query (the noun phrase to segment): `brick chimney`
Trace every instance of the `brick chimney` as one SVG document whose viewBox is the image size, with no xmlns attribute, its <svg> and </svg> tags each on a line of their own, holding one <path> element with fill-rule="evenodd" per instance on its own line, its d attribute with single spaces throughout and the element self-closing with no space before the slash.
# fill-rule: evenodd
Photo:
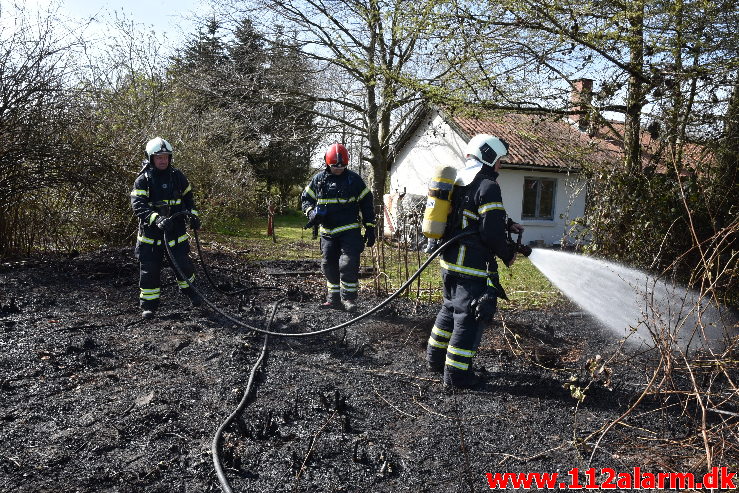
<svg viewBox="0 0 739 493">
<path fill-rule="evenodd" d="M 581 131 L 586 131 L 590 124 L 588 114 L 590 111 L 590 106 L 592 102 L 593 83 L 593 79 L 582 78 L 574 81 L 572 85 L 572 91 L 570 95 L 571 110 L 583 110 L 589 112 L 585 114 L 574 114 L 570 115 L 570 119 L 578 124 Z"/>
</svg>

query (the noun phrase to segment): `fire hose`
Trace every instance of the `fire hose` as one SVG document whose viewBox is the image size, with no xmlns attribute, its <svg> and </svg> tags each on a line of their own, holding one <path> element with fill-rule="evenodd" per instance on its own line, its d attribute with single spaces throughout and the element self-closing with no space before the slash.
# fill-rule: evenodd
<svg viewBox="0 0 739 493">
<path fill-rule="evenodd" d="M 408 278 L 397 290 L 376 306 L 364 313 L 346 322 L 324 329 L 302 333 L 285 333 L 275 332 L 270 330 L 277 308 L 284 298 L 277 301 L 274 306 L 265 330 L 245 323 L 220 309 L 191 284 L 190 288 L 203 299 L 208 306 L 237 325 L 242 327 L 265 335 L 262 349 L 260 354 L 253 366 L 242 399 L 236 408 L 218 428 L 211 445 L 212 459 L 222 490 L 226 493 L 233 493 L 223 470 L 220 459 L 219 448 L 221 437 L 223 432 L 243 410 L 247 402 L 255 376 L 267 352 L 269 335 L 284 337 L 305 337 L 327 333 L 347 327 L 367 317 L 380 310 L 405 290 L 428 266 L 431 262 L 447 248 L 464 237 L 476 234 L 476 231 L 469 230 L 460 233 L 437 247 L 415 273 Z M 164 243 L 173 267 L 182 280 L 186 278 L 183 271 L 176 261 L 171 249 L 165 233 Z M 519 233 L 517 251 L 528 256 L 532 251 L 521 246 L 521 233 Z M 194 231 L 199 254 L 203 267 L 202 256 L 197 231 Z M 181 211 L 172 215 L 171 219 L 180 215 L 190 215 L 189 211 Z M 509 229 L 509 242 L 512 242 Z M 210 282 L 214 284 L 211 278 L 207 276 Z"/>
<path fill-rule="evenodd" d="M 213 302 L 203 295 L 201 291 L 193 285 L 189 285 L 191 289 L 202 298 L 205 304 L 228 320 L 243 328 L 267 335 L 272 335 L 280 337 L 308 337 L 328 333 L 345 328 L 362 320 L 379 311 L 402 293 L 428 266 L 431 262 L 447 248 L 464 237 L 476 234 L 476 231 L 463 231 L 447 241 L 439 245 L 436 249 L 414 274 L 409 277 L 399 288 L 380 303 L 366 312 L 343 323 L 328 328 L 302 333 L 283 333 L 257 327 L 247 324 L 216 306 Z M 182 280 L 186 278 L 183 271 L 176 261 L 165 235 L 165 245 L 174 268 Z M 171 219 L 181 215 L 190 215 L 189 211 L 181 211 L 172 215 Z"/>
<path fill-rule="evenodd" d="M 431 253 L 429 257 L 399 288 L 380 303 L 363 314 L 337 325 L 323 329 L 301 333 L 284 333 L 267 330 L 249 325 L 220 309 L 211 301 L 205 297 L 201 291 L 193 285 L 189 286 L 195 293 L 202 297 L 204 302 L 215 311 L 238 326 L 263 334 L 281 337 L 308 337 L 328 333 L 345 328 L 366 318 L 380 310 L 397 297 L 427 268 L 429 264 L 447 248 L 461 239 L 478 233 L 474 230 L 463 231 L 440 245 Z M 165 245 L 174 268 L 183 280 L 187 277 L 175 260 L 165 234 Z M 517 251 L 527 256 L 531 253 L 531 249 L 521 244 L 521 233 L 518 233 Z M 181 211 L 172 215 L 171 219 L 182 215 L 191 215 L 190 211 Z M 194 232 L 198 244 L 197 232 Z M 510 240 L 510 231 L 508 235 Z"/>
<path fill-rule="evenodd" d="M 234 410 L 228 417 L 219 427 L 213 439 L 211 446 L 211 450 L 215 471 L 218 477 L 222 490 L 226 493 L 232 493 L 232 490 L 223 470 L 221 463 L 219 448 L 221 437 L 223 432 L 238 416 L 242 412 L 246 405 L 254 380 L 257 371 L 260 367 L 267 351 L 269 335 L 265 335 L 263 345 L 259 356 L 252 367 L 247 384 L 240 402 Z M 274 306 L 267 327 L 269 329 L 275 317 L 277 308 L 284 298 L 277 301 Z"/>
</svg>

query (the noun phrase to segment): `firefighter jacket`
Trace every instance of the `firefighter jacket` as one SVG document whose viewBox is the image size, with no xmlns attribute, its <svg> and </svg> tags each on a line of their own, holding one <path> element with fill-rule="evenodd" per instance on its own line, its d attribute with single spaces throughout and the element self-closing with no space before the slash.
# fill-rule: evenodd
<svg viewBox="0 0 739 493">
<path fill-rule="evenodd" d="M 131 195 L 131 202 L 134 212 L 139 219 L 139 228 L 137 242 L 137 252 L 141 244 L 156 245 L 163 245 L 164 232 L 157 227 L 156 221 L 159 216 L 171 216 L 178 212 L 186 210 L 197 216 L 192 188 L 184 174 L 178 169 L 174 168 L 170 165 L 166 170 L 162 171 L 157 170 L 150 165 L 136 177 Z M 168 242 L 170 247 L 187 241 L 189 237 L 186 232 L 185 214 L 174 218 L 174 232 L 168 235 Z"/>
<path fill-rule="evenodd" d="M 301 198 L 303 212 L 307 214 L 311 209 L 325 207 L 325 215 L 322 220 L 319 230 L 323 237 L 333 237 L 350 230 L 361 228 L 362 222 L 366 228 L 375 228 L 375 218 L 372 193 L 358 174 L 347 169 L 340 175 L 333 175 L 328 167 L 314 176 L 303 192 Z M 361 211 L 361 224 L 359 215 Z"/>
<path fill-rule="evenodd" d="M 483 166 L 468 186 L 455 186 L 452 199 L 452 210 L 444 239 L 447 240 L 465 230 L 473 229 L 478 233 L 463 238 L 445 251 L 440 262 L 442 269 L 449 274 L 463 277 L 486 278 L 492 273 L 497 273 L 497 264 L 495 257 L 501 258 L 506 264 L 512 259 L 515 252 L 508 244 L 506 236 L 506 213 L 503 205 L 500 187 L 496 181 L 498 174 L 491 166 Z"/>
</svg>

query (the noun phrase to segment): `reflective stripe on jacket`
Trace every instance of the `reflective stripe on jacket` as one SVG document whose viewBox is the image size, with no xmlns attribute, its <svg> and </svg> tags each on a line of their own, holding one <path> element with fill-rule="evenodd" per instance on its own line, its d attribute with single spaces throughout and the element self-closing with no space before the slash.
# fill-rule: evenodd
<svg viewBox="0 0 739 493">
<path fill-rule="evenodd" d="M 132 207 L 135 214 L 139 219 L 139 230 L 137 239 L 139 244 L 162 245 L 164 234 L 156 225 L 156 220 L 164 210 L 158 209 L 158 205 L 162 205 L 169 209 L 169 215 L 185 210 L 197 215 L 192 188 L 184 174 L 178 169 L 170 165 L 165 171 L 159 171 L 149 167 L 136 178 L 133 189 L 130 194 Z M 174 219 L 175 224 L 173 233 L 169 234 L 168 243 L 172 246 L 187 241 L 189 237 L 186 233 L 186 224 L 184 215 Z"/>
<path fill-rule="evenodd" d="M 445 238 L 450 238 L 465 230 L 471 229 L 476 230 L 477 234 L 463 238 L 455 245 L 450 246 L 444 253 L 440 263 L 441 267 L 450 274 L 461 276 L 484 278 L 497 270 L 496 256 L 502 259 L 505 263 L 509 262 L 513 255 L 507 244 L 505 223 L 506 213 L 503 205 L 500 187 L 496 181 L 498 174 L 492 167 L 483 166 L 474 179 L 468 186 L 455 189 L 453 201 L 453 209 Z"/>
<path fill-rule="evenodd" d="M 307 214 L 309 210 L 318 206 L 325 207 L 326 213 L 320 228 L 322 236 L 335 236 L 352 229 L 375 226 L 375 218 L 372 193 L 358 174 L 347 169 L 340 175 L 332 175 L 329 169 L 325 169 L 314 176 L 303 192 L 301 198 L 303 212 Z"/>
</svg>

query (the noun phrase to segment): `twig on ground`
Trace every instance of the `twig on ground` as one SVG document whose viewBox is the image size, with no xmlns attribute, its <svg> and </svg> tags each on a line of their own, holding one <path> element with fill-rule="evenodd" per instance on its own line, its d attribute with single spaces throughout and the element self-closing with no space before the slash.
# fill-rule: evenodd
<svg viewBox="0 0 739 493">
<path fill-rule="evenodd" d="M 298 491 L 299 481 L 302 474 L 306 469 L 306 466 L 308 462 L 320 435 L 333 419 L 337 412 L 335 409 L 332 413 L 315 435 L 313 437 L 308 451 L 303 461 L 301 466 L 296 475 L 295 482 L 295 491 Z"/>
</svg>

